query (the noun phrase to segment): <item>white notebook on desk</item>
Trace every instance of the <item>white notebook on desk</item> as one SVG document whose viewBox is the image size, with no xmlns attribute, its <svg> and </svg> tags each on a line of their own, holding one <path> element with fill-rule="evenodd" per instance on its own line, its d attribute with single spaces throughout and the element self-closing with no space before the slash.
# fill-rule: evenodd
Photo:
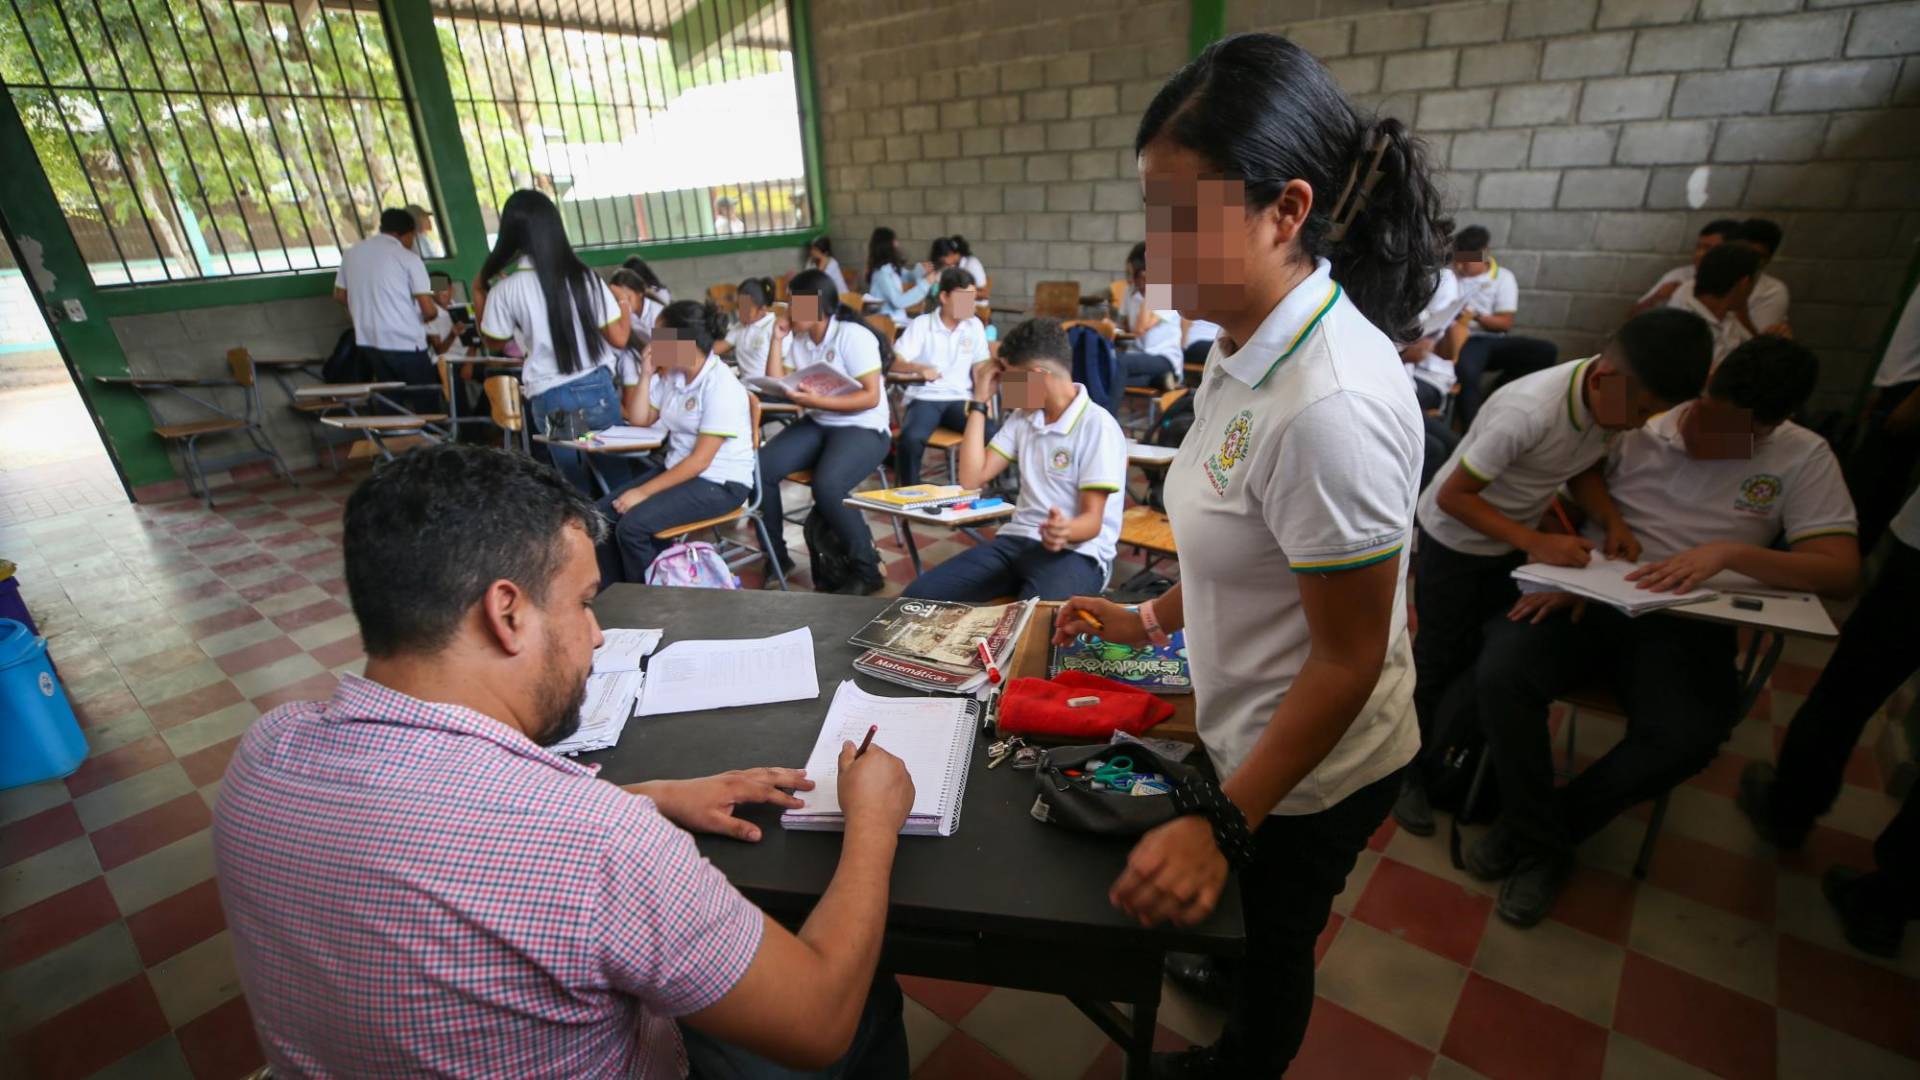
<svg viewBox="0 0 1920 1080">
<path fill-rule="evenodd" d="M 849 680 L 840 684 L 805 769 L 816 788 L 795 794 L 806 806 L 782 813 L 782 826 L 795 830 L 842 831 L 845 824 L 837 793 L 839 755 L 844 742 L 862 743 L 870 727 L 878 727 L 872 743 L 901 759 L 915 783 L 915 800 L 901 834 L 951 836 L 956 832 L 979 724 L 979 701 L 969 698 L 941 697 L 899 698 L 869 694 Z"/>
<path fill-rule="evenodd" d="M 1562 591 L 1611 606 L 1631 616 L 1713 599 L 1717 594 L 1714 590 L 1697 587 L 1684 593 L 1658 592 L 1640 588 L 1637 583 L 1626 580 L 1626 575 L 1646 564 L 1605 558 L 1595 555 L 1586 566 L 1577 568 L 1530 563 L 1514 569 L 1511 574 L 1522 592 L 1543 591 Z"/>
</svg>

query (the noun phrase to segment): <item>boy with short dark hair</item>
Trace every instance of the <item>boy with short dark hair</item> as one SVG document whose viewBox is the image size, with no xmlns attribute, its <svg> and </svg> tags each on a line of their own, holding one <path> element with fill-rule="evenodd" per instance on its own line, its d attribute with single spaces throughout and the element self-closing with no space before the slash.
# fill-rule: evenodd
<svg viewBox="0 0 1920 1080">
<path fill-rule="evenodd" d="M 1020 324 L 1001 340 L 999 360 L 973 368 L 973 400 L 968 404 L 964 440 L 959 451 L 959 483 L 968 488 L 984 487 L 1013 463 L 1020 468 L 1021 492 L 1015 514 L 991 542 L 974 547 L 923 574 L 904 590 L 904 596 L 975 603 L 1007 595 L 1058 600 L 1102 591 L 1118 544 L 1127 460 L 1125 435 L 1110 412 L 1093 406 L 1086 389 L 1072 380 L 1072 349 L 1058 321 L 1039 317 Z M 986 436 L 988 404 L 998 390 L 1010 413 L 990 443 Z"/>
<path fill-rule="evenodd" d="M 1416 515 L 1418 534 L 1413 573 L 1418 631 L 1414 637 L 1415 705 L 1425 745 L 1433 741 L 1441 698 L 1455 679 L 1470 668 L 1481 646 L 1481 625 L 1512 605 L 1518 594 L 1509 574 L 1525 561 L 1584 566 L 1595 543 L 1579 536 L 1542 532 L 1538 526 L 1558 488 L 1601 462 L 1615 433 L 1640 427 L 1653 414 L 1695 397 L 1706 380 L 1711 342 L 1705 324 L 1687 313 L 1664 309 L 1638 315 L 1620 328 L 1599 355 L 1522 377 L 1493 394 L 1479 419 L 1421 495 Z M 1426 836 L 1435 829 L 1425 785 L 1425 759 L 1409 769 L 1393 813 L 1410 832 Z M 1639 543 L 1623 528 L 1604 536 L 1605 554 L 1635 556 Z"/>
<path fill-rule="evenodd" d="M 1518 282 L 1510 269 L 1501 266 L 1490 251 L 1490 231 L 1478 225 L 1461 229 L 1455 236 L 1452 268 L 1466 302 L 1461 316 L 1468 320 L 1470 332 L 1454 363 L 1460 386 L 1456 409 L 1463 427 L 1470 427 L 1485 397 L 1480 384 L 1488 371 L 1499 373 L 1502 384 L 1555 365 L 1558 347 L 1544 340 L 1511 334 L 1518 310 Z"/>
<path fill-rule="evenodd" d="M 1678 288 L 1694 281 L 1698 266 L 1707 252 L 1739 234 L 1740 223 L 1734 219 L 1724 218 L 1710 221 L 1699 230 L 1690 262 L 1667 271 L 1636 303 L 1630 311 L 1630 315 L 1667 305 Z"/>
<path fill-rule="evenodd" d="M 1740 315 L 1751 335 L 1780 333 L 1774 328 L 1788 326 L 1789 320 L 1790 294 L 1785 283 L 1764 271 L 1778 252 L 1784 240 L 1784 232 L 1779 224 L 1770 219 L 1756 217 L 1742 221 L 1736 238 L 1754 247 L 1760 252 L 1762 259 L 1751 293 Z"/>
<path fill-rule="evenodd" d="M 1484 880 L 1505 879 L 1495 910 L 1511 924 L 1529 927 L 1547 914 L 1572 868 L 1574 847 L 1634 804 L 1657 797 L 1708 765 L 1737 720 L 1736 628 L 1662 611 L 1634 619 L 1609 606 L 1587 607 L 1565 593 L 1539 592 L 1524 595 L 1505 619 L 1491 621 L 1475 672 L 1474 697 L 1504 808 L 1498 823 L 1466 854 L 1467 869 Z M 1818 362 L 1803 345 L 1769 335 L 1742 344 L 1716 369 L 1702 398 L 1660 415 L 1614 443 L 1603 483 L 1574 489 L 1588 515 L 1587 538 L 1630 530 L 1651 560 L 1627 578 L 1655 592 L 1687 591 L 1728 570 L 1768 587 L 1842 597 L 1854 589 L 1860 571 L 1854 512 L 1835 457 L 1824 439 L 1787 419 L 1811 395 Z M 1628 723 L 1624 739 L 1563 787 L 1555 789 L 1547 710 L 1554 699 L 1596 678 L 1615 694 Z"/>
<path fill-rule="evenodd" d="M 1716 366 L 1739 345 L 1755 336 L 1743 325 L 1738 315 L 1746 306 L 1763 260 L 1758 250 L 1741 241 L 1721 245 L 1709 251 L 1701 261 L 1695 279 L 1677 290 L 1670 306 L 1693 313 L 1703 319 L 1714 332 L 1713 362 Z"/>
</svg>

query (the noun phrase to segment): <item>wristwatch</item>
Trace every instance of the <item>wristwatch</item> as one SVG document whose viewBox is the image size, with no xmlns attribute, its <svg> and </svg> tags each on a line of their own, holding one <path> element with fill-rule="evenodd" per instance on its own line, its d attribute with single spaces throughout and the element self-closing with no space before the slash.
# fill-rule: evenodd
<svg viewBox="0 0 1920 1080">
<path fill-rule="evenodd" d="M 989 406 L 985 403 L 977 401 L 969 401 L 967 406 L 969 413 L 978 413 L 983 416 L 988 416 L 990 411 Z"/>
<path fill-rule="evenodd" d="M 1241 811 L 1216 784 L 1202 776 L 1193 775 L 1173 787 L 1171 804 L 1176 816 L 1201 815 L 1207 820 L 1217 846 L 1230 866 L 1237 871 L 1244 871 L 1251 864 L 1254 851 L 1253 835 Z"/>
<path fill-rule="evenodd" d="M 1153 602 L 1149 600 L 1138 605 L 1137 610 L 1150 643 L 1157 647 L 1165 647 L 1171 643 L 1170 635 L 1164 631 L 1154 611 Z"/>
</svg>

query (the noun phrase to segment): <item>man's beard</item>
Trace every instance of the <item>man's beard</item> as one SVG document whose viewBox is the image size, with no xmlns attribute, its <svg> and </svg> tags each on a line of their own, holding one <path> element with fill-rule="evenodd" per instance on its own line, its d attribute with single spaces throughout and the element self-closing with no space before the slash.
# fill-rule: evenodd
<svg viewBox="0 0 1920 1080">
<path fill-rule="evenodd" d="M 587 694 L 586 673 L 573 674 L 560 659 L 560 650 L 556 647 L 549 647 L 547 661 L 536 695 L 536 707 L 541 726 L 530 736 L 537 745 L 549 747 L 572 736 L 579 728 L 579 715 Z"/>
</svg>

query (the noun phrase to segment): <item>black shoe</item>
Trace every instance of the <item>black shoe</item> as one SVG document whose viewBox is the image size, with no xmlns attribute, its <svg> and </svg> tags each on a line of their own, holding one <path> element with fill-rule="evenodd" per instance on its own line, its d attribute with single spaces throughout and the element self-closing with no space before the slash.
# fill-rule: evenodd
<svg viewBox="0 0 1920 1080">
<path fill-rule="evenodd" d="M 783 578 L 790 582 L 797 569 L 796 563 L 790 556 L 782 554 L 776 557 L 780 570 L 780 575 L 769 573 L 762 582 L 761 588 L 767 590 L 778 590 L 782 587 L 781 583 Z"/>
<path fill-rule="evenodd" d="M 1779 826 L 1773 807 L 1773 794 L 1777 779 L 1775 769 L 1770 764 L 1756 761 L 1748 764 L 1741 773 L 1735 801 L 1761 838 L 1779 849 L 1798 849 L 1803 845 L 1811 829 L 1810 825 L 1797 828 Z"/>
<path fill-rule="evenodd" d="M 1392 810 L 1393 817 L 1403 829 L 1416 836 L 1426 837 L 1435 834 L 1436 825 L 1428 794 L 1423 781 L 1416 774 L 1414 770 L 1409 769 L 1404 776 L 1400 791 Z"/>
<path fill-rule="evenodd" d="M 1906 921 L 1879 911 L 1872 910 L 1861 901 L 1860 885 L 1869 875 L 1850 867 L 1836 865 L 1828 869 L 1822 877 L 1822 891 L 1841 921 L 1846 939 L 1853 947 L 1871 955 L 1889 959 L 1898 957 Z"/>
<path fill-rule="evenodd" d="M 1523 856 L 1502 885 L 1496 905 L 1497 914 L 1505 921 L 1517 927 L 1526 928 L 1535 925 L 1550 912 L 1570 873 L 1571 859 L 1565 856 L 1555 857 Z"/>
<path fill-rule="evenodd" d="M 1479 840 L 1466 850 L 1463 859 L 1466 868 L 1471 875 L 1482 881 L 1498 881 L 1512 874 L 1520 861 L 1521 855 L 1503 822 L 1496 822 Z"/>
<path fill-rule="evenodd" d="M 834 594 L 856 596 L 870 596 L 883 590 L 886 585 L 885 579 L 877 575 L 872 577 L 859 577 L 833 590 Z"/>
<path fill-rule="evenodd" d="M 1221 1008 L 1230 1007 L 1238 977 L 1233 961 L 1186 953 L 1168 953 L 1162 966 L 1166 977 L 1183 990 L 1202 1002 Z"/>
</svg>

